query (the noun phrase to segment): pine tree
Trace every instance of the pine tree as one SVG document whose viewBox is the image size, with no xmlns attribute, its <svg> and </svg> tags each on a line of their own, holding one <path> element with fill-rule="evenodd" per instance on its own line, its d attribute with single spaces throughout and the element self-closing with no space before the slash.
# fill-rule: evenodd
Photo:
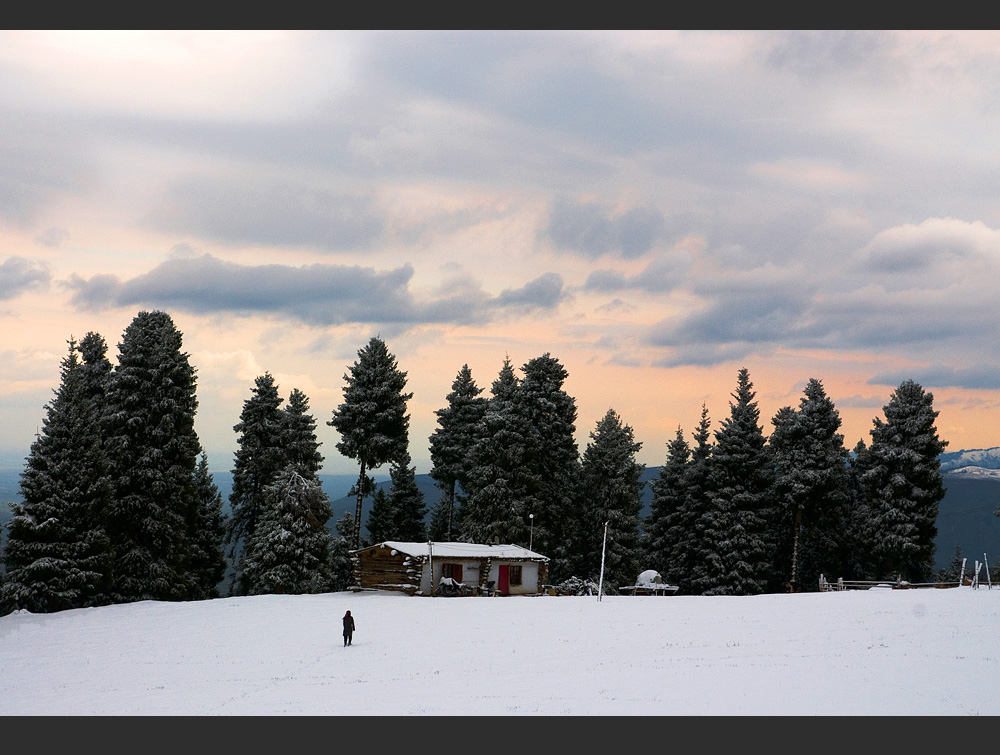
<svg viewBox="0 0 1000 755">
<path fill-rule="evenodd" d="M 535 487 L 526 503 L 531 508 L 523 513 L 534 513 L 534 549 L 550 557 L 550 578 L 556 582 L 572 576 L 575 542 L 581 535 L 579 500 L 580 457 L 575 438 L 576 402 L 563 388 L 568 372 L 557 359 L 546 353 L 527 362 L 522 368 L 524 375 L 519 387 L 519 406 L 530 427 L 524 459 Z M 525 515 L 522 527 L 528 523 Z M 524 542 L 523 534 L 518 542 Z"/>
<path fill-rule="evenodd" d="M 146 600 L 182 600 L 190 598 L 195 589 L 189 573 L 190 546 L 188 525 L 197 507 L 194 473 L 201 447 L 193 426 L 197 408 L 195 371 L 182 349 L 182 337 L 167 312 L 140 312 L 128 326 L 119 345 L 118 363 L 112 374 L 107 401 L 106 455 L 109 461 L 114 492 L 108 522 L 115 559 L 115 602 Z"/>
<path fill-rule="evenodd" d="M 716 443 L 712 458 L 712 491 L 706 519 L 706 538 L 708 561 L 708 588 L 705 595 L 749 595 L 762 593 L 768 584 L 773 553 L 773 512 L 770 497 L 771 471 L 769 455 L 765 447 L 766 440 L 759 424 L 759 413 L 748 371 L 744 368 L 739 371 L 737 389 L 732 395 L 735 401 L 730 403 L 731 413 L 716 433 Z"/>
<path fill-rule="evenodd" d="M 482 432 L 473 448 L 468 482 L 470 495 L 459 511 L 462 539 L 469 542 L 491 543 L 495 542 L 529 545 L 531 525 L 527 514 L 532 513 L 530 490 L 536 487 L 526 456 L 527 452 L 526 442 L 531 430 L 520 403 L 520 385 L 509 358 L 505 358 L 498 376 L 492 384 L 482 423 Z"/>
<path fill-rule="evenodd" d="M 660 573 L 664 581 L 677 586 L 690 570 L 691 557 L 689 553 L 691 533 L 687 528 L 684 516 L 688 498 L 687 481 L 688 466 L 691 458 L 691 449 L 684 437 L 682 430 L 679 426 L 675 438 L 667 444 L 667 457 L 651 487 L 652 499 L 643 537 L 643 552 L 651 567 Z"/>
<path fill-rule="evenodd" d="M 332 535 L 330 548 L 331 560 L 331 591 L 340 591 L 348 589 L 354 584 L 353 565 L 350 555 L 350 544 L 354 529 L 354 517 L 352 513 L 346 511 L 335 525 L 336 533 Z"/>
<path fill-rule="evenodd" d="M 844 517 L 844 534 L 843 575 L 844 579 L 865 580 L 875 580 L 877 569 L 872 556 L 871 545 L 875 539 L 871 509 L 863 480 L 868 467 L 868 449 L 863 439 L 860 439 L 848 457 L 847 472 L 848 491 Z M 828 578 L 835 576 L 823 574 Z"/>
<path fill-rule="evenodd" d="M 885 420 L 874 418 L 867 461 L 868 467 L 863 477 L 876 538 L 871 544 L 879 579 L 900 577 L 911 582 L 928 581 L 932 572 L 938 505 L 944 496 L 939 457 L 948 443 L 938 438 L 935 422 L 938 412 L 933 409 L 933 396 L 914 381 L 906 380 L 896 389 L 884 409 Z"/>
<path fill-rule="evenodd" d="M 368 537 L 362 539 L 362 546 L 366 547 L 370 545 L 392 540 L 398 540 L 395 534 L 394 512 L 392 508 L 388 494 L 383 486 L 377 486 L 374 491 L 366 525 Z"/>
<path fill-rule="evenodd" d="M 693 436 L 694 442 L 690 461 L 683 481 L 685 496 L 679 528 L 686 538 L 680 560 L 681 568 L 675 579 L 682 594 L 702 594 L 711 587 L 710 576 L 711 555 L 708 528 L 711 522 L 711 504 L 714 487 L 712 468 L 714 445 L 711 441 L 711 423 L 707 407 L 703 404 L 699 425 Z"/>
<path fill-rule="evenodd" d="M 222 510 L 223 504 L 222 497 L 208 468 L 207 456 L 203 451 L 194 473 L 197 502 L 196 514 L 190 532 L 192 550 L 189 570 L 194 582 L 193 599 L 208 599 L 221 597 L 218 586 L 224 577 L 227 569 L 224 546 L 226 534 L 226 520 Z"/>
<path fill-rule="evenodd" d="M 590 434 L 591 440 L 584 452 L 581 465 L 581 499 L 583 503 L 581 514 L 581 532 L 573 546 L 582 558 L 575 563 L 575 572 L 592 579 L 600 576 L 603 550 L 603 585 L 611 593 L 621 586 L 634 584 L 639 573 L 639 521 L 644 483 L 640 479 L 645 467 L 635 459 L 643 444 L 635 440 L 633 428 L 623 422 L 614 409 L 609 409 Z"/>
<path fill-rule="evenodd" d="M 331 537 L 326 525 L 331 515 L 329 502 L 318 481 L 302 475 L 294 465 L 288 465 L 264 491 L 261 517 L 255 531 L 247 538 L 239 591 L 245 595 L 321 593 L 330 590 L 333 575 L 331 569 Z"/>
<path fill-rule="evenodd" d="M 355 517 L 355 529 L 352 545 L 356 549 L 360 546 L 363 499 L 373 487 L 373 482 L 367 473 L 400 456 L 408 446 L 409 416 L 406 412 L 407 401 L 414 395 L 403 391 L 406 385 L 406 372 L 400 371 L 394 357 L 380 338 L 372 337 L 367 345 L 358 352 L 358 359 L 345 376 L 344 401 L 334 410 L 332 419 L 329 423 L 342 437 L 336 448 L 343 455 L 360 463 L 360 475 L 353 491 L 357 498 Z"/>
<path fill-rule="evenodd" d="M 239 421 L 232 429 L 239 434 L 232 472 L 232 490 L 230 496 L 231 517 L 228 526 L 227 539 L 231 546 L 230 555 L 233 560 L 235 582 L 239 582 L 246 542 L 253 536 L 263 512 L 264 491 L 277 477 L 288 461 L 283 443 L 287 438 L 288 419 L 295 416 L 281 410 L 282 401 L 273 378 L 269 372 L 257 377 L 249 399 L 244 402 Z"/>
<path fill-rule="evenodd" d="M 426 537 L 425 517 L 427 513 L 423 496 L 416 482 L 415 475 L 415 467 L 411 465 L 411 458 L 409 452 L 404 450 L 397 459 L 393 460 L 390 466 L 390 491 L 389 496 L 390 506 L 393 512 L 394 532 L 393 539 L 406 542 L 422 542 Z"/>
<path fill-rule="evenodd" d="M 292 390 L 284 410 L 284 424 L 281 443 L 287 462 L 293 464 L 303 476 L 316 480 L 324 458 L 319 451 L 320 444 L 316 435 L 316 420 L 309 412 L 309 403 L 307 395 L 297 388 Z"/>
<path fill-rule="evenodd" d="M 432 465 L 430 474 L 442 492 L 441 509 L 446 522 L 443 539 L 451 541 L 457 528 L 453 527 L 456 502 L 456 487 L 468 493 L 469 487 L 470 461 L 473 449 L 482 430 L 482 425 L 487 405 L 487 399 L 481 396 L 482 389 L 476 385 L 469 367 L 465 363 L 452 383 L 452 390 L 446 397 L 449 405 L 436 411 L 438 426 L 429 438 Z"/>
<path fill-rule="evenodd" d="M 848 492 L 847 452 L 843 444 L 843 435 L 838 432 L 841 424 L 839 414 L 818 380 L 810 378 L 797 411 L 787 407 L 780 409 L 772 420 L 774 427 L 769 442 L 775 465 L 774 493 L 778 518 L 774 590 L 786 583 L 796 592 L 802 584 L 818 585 L 819 574 L 842 574 L 845 545 L 843 539 L 845 510 Z"/>
<path fill-rule="evenodd" d="M 53 398 L 46 406 L 42 432 L 32 444 L 20 481 L 21 502 L 11 502 L 12 515 L 3 561 L 8 574 L 0 591 L 0 615 L 19 609 L 40 613 L 105 604 L 112 579 L 112 557 L 104 520 L 111 492 L 95 403 L 89 396 L 76 351 L 76 342 L 70 339 L 69 355 L 61 361 L 61 382 Z"/>
</svg>

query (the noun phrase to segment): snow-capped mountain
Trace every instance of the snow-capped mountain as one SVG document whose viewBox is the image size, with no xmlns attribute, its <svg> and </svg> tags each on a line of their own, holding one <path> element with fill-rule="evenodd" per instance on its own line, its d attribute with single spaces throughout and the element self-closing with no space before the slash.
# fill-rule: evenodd
<svg viewBox="0 0 1000 755">
<path fill-rule="evenodd" d="M 976 474 L 971 468 L 976 468 L 982 471 L 995 470 L 1000 470 L 1000 447 L 965 450 L 940 454 L 941 472 L 953 472 L 963 469 L 969 469 L 968 474 Z"/>
</svg>

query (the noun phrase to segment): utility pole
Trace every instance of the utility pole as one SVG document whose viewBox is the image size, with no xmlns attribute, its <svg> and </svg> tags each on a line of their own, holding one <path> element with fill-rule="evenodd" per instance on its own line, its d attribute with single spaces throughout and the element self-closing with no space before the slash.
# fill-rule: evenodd
<svg viewBox="0 0 1000 755">
<path fill-rule="evenodd" d="M 604 522 L 604 533 L 602 547 L 602 553 L 601 568 L 599 582 L 599 592 L 598 596 L 599 602 L 601 602 L 605 561 L 606 544 L 608 521 Z"/>
</svg>

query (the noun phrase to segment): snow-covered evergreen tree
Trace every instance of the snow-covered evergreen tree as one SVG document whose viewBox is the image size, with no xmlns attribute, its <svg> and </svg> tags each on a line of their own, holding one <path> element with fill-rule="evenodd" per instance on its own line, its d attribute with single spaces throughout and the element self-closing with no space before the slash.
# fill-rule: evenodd
<svg viewBox="0 0 1000 755">
<path fill-rule="evenodd" d="M 239 592 L 246 595 L 319 593 L 330 591 L 333 574 L 331 568 L 331 536 L 326 526 L 331 514 L 329 502 L 318 481 L 302 475 L 295 465 L 288 465 L 264 491 L 261 517 L 252 535 L 247 538 L 239 584 Z"/>
<path fill-rule="evenodd" d="M 41 433 L 32 444 L 20 481 L 21 501 L 11 503 L 12 515 L 4 556 L 7 576 L 0 590 L 0 615 L 19 609 L 40 613 L 105 604 L 112 585 L 112 558 L 110 542 L 104 525 L 111 492 L 95 403 L 88 394 L 87 385 L 78 360 L 75 341 L 70 340 L 68 356 L 61 362 L 61 382 L 52 400 L 47 404 Z"/>
<path fill-rule="evenodd" d="M 106 411 L 106 395 L 109 390 L 113 367 L 107 356 L 108 347 L 104 338 L 98 333 L 92 331 L 87 333 L 77 346 L 82 361 L 79 367 L 82 380 L 85 384 L 84 391 L 86 395 L 93 404 L 96 415 L 103 424 Z"/>
<path fill-rule="evenodd" d="M 688 497 L 687 480 L 691 449 L 679 426 L 675 438 L 667 444 L 667 457 L 651 487 L 652 499 L 642 539 L 643 553 L 649 568 L 656 570 L 667 583 L 677 585 L 689 573 L 691 558 L 691 535 L 684 518 Z"/>
<path fill-rule="evenodd" d="M 786 584 L 796 592 L 803 585 L 817 587 L 819 575 L 843 575 L 845 519 L 848 491 L 847 451 L 843 444 L 840 416 L 819 380 L 809 379 L 797 410 L 783 406 L 772 420 L 774 428 L 768 442 L 775 466 L 774 499 L 777 506 L 776 555 L 771 590 L 776 591 Z"/>
<path fill-rule="evenodd" d="M 138 313 L 124 332 L 107 399 L 105 445 L 114 491 L 108 521 L 114 555 L 114 602 L 146 600 L 183 600 L 191 597 L 195 589 L 188 570 L 191 556 L 188 523 L 194 517 L 197 504 L 194 473 L 201 447 L 193 425 L 197 407 L 195 372 L 182 348 L 182 337 L 168 313 L 160 311 Z"/>
<path fill-rule="evenodd" d="M 393 460 L 390 466 L 390 485 L 389 500 L 394 519 L 394 535 L 392 539 L 408 542 L 420 542 L 426 539 L 425 517 L 427 512 L 423 495 L 415 480 L 415 468 L 412 464 L 409 452 L 404 450 L 397 459 Z"/>
<path fill-rule="evenodd" d="M 519 387 L 519 406 L 530 427 L 524 459 L 535 487 L 527 504 L 531 509 L 524 512 L 523 524 L 528 525 L 527 514 L 534 513 L 534 528 L 533 543 L 536 550 L 550 558 L 550 578 L 556 582 L 572 576 L 575 542 L 581 533 L 579 494 L 580 457 L 575 437 L 575 423 L 577 415 L 575 400 L 562 388 L 569 373 L 557 359 L 546 353 L 527 362 L 521 369 L 524 374 Z M 523 534 L 516 542 L 526 542 Z"/>
<path fill-rule="evenodd" d="M 714 451 L 714 445 L 711 440 L 711 422 L 707 406 L 703 404 L 699 424 L 693 435 L 691 458 L 683 481 L 686 495 L 679 527 L 686 539 L 681 559 L 682 569 L 676 576 L 676 582 L 682 594 L 702 594 L 712 586 L 710 579 L 710 544 L 707 532 L 710 521 L 710 511 L 713 489 L 712 458 Z"/>
<path fill-rule="evenodd" d="M 330 553 L 331 557 L 331 591 L 339 591 L 348 589 L 355 583 L 353 571 L 353 565 L 350 555 L 350 544 L 354 529 L 354 515 L 350 512 L 345 512 L 335 525 L 335 533 L 331 537 Z"/>
<path fill-rule="evenodd" d="M 402 455 L 408 448 L 409 416 L 406 411 L 407 403 L 413 394 L 404 392 L 407 380 L 407 373 L 398 369 L 396 360 L 380 337 L 372 337 L 366 346 L 358 351 L 358 358 L 345 376 L 344 401 L 334 410 L 332 420 L 327 423 L 339 433 L 341 439 L 336 446 L 340 454 L 359 461 L 360 469 L 358 481 L 354 489 L 357 498 L 352 548 L 360 547 L 363 498 L 373 488 L 369 472 Z"/>
<path fill-rule="evenodd" d="M 871 545 L 879 579 L 900 577 L 912 583 L 930 580 L 933 562 L 938 504 L 944 496 L 939 457 L 948 443 L 938 437 L 935 421 L 939 413 L 933 409 L 933 395 L 912 380 L 906 380 L 896 389 L 883 410 L 885 419 L 874 418 L 864 480 L 875 538 Z"/>
<path fill-rule="evenodd" d="M 451 392 L 446 396 L 447 406 L 435 411 L 438 425 L 429 438 L 431 462 L 430 474 L 442 492 L 440 505 L 446 523 L 442 539 L 452 540 L 457 528 L 453 527 L 457 488 L 468 493 L 469 485 L 470 463 L 473 449 L 481 432 L 488 399 L 480 395 L 483 389 L 476 385 L 469 367 L 466 363 L 459 371 L 453 383 Z"/>
<path fill-rule="evenodd" d="M 712 489 L 706 514 L 707 595 L 750 595 L 764 592 L 769 582 L 773 555 L 773 535 L 774 517 L 770 491 L 773 474 L 765 437 L 759 422 L 759 411 L 747 368 L 742 368 L 738 374 L 738 385 L 730 404 L 731 412 L 716 432 L 716 441 L 711 463 Z"/>
<path fill-rule="evenodd" d="M 365 528 L 367 532 L 367 537 L 362 538 L 361 545 L 365 547 L 390 540 L 399 540 L 395 535 L 394 513 L 388 494 L 383 486 L 376 486 L 372 495 L 372 499 Z"/>
<path fill-rule="evenodd" d="M 468 484 L 470 494 L 459 510 L 461 538 L 466 542 L 529 544 L 531 524 L 528 516 L 532 511 L 531 490 L 537 487 L 533 477 L 534 473 L 527 461 L 527 441 L 531 428 L 520 404 L 520 385 L 509 358 L 505 357 L 501 370 L 493 383 L 483 418 L 482 432 L 473 449 Z"/>
<path fill-rule="evenodd" d="M 192 548 L 189 571 L 194 582 L 193 599 L 208 599 L 220 597 L 219 584 L 225 576 L 227 565 L 225 554 L 226 520 L 222 510 L 223 504 L 222 497 L 208 468 L 207 455 L 202 451 L 194 475 L 194 480 L 197 498 L 196 516 L 191 523 L 190 534 Z"/>
<path fill-rule="evenodd" d="M 581 500 L 580 533 L 573 546 L 580 559 L 573 563 L 576 574 L 593 579 L 600 577 L 603 549 L 604 557 L 603 585 L 610 593 L 623 586 L 634 584 L 639 573 L 639 541 L 643 483 L 640 479 L 646 466 L 635 459 L 643 444 L 635 440 L 633 429 L 610 408 L 590 434 L 591 439 L 583 454 L 581 466 Z"/>
<path fill-rule="evenodd" d="M 281 443 L 287 463 L 293 464 L 303 476 L 316 479 L 324 459 L 319 450 L 320 444 L 316 435 L 316 420 L 309 412 L 309 403 L 307 395 L 297 388 L 292 390 L 284 410 L 284 424 Z"/>
<path fill-rule="evenodd" d="M 282 401 L 272 375 L 267 372 L 257 377 L 249 399 L 245 400 L 238 423 L 233 428 L 238 435 L 238 447 L 235 453 L 230 501 L 231 515 L 228 525 L 227 539 L 231 546 L 230 554 L 234 568 L 234 581 L 238 583 L 242 565 L 245 542 L 251 538 L 263 513 L 264 490 L 273 482 L 288 462 L 284 445 L 289 418 L 297 416 L 281 410 Z M 235 583 L 230 590 L 235 593 Z"/>
</svg>

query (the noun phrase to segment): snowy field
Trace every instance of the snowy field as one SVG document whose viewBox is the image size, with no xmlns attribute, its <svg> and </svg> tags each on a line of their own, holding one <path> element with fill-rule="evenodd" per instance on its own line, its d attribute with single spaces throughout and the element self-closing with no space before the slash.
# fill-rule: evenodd
<svg viewBox="0 0 1000 755">
<path fill-rule="evenodd" d="M 7 716 L 67 715 L 310 716 L 532 715 L 745 716 L 994 716 L 1000 711 L 1000 589 L 973 588 L 889 590 L 741 597 L 571 597 L 426 598 L 368 592 L 232 598 L 190 603 L 147 602 L 38 615 L 21 612 L 0 618 L 0 712 Z M 343 648 L 340 619 L 349 608 L 358 622 L 353 647 Z"/>
</svg>

